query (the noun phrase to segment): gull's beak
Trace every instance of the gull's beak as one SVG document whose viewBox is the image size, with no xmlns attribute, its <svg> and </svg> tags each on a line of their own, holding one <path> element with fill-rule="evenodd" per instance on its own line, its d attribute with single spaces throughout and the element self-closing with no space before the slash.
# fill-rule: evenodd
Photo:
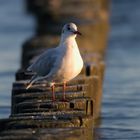
<svg viewBox="0 0 140 140">
<path fill-rule="evenodd" d="M 75 34 L 82 35 L 79 31 L 74 31 L 73 33 Z"/>
</svg>

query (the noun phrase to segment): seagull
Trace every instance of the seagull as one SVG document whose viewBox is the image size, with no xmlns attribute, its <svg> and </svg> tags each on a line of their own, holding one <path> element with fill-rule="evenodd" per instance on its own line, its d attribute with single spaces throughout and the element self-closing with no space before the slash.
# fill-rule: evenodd
<svg viewBox="0 0 140 140">
<path fill-rule="evenodd" d="M 62 29 L 61 37 L 59 45 L 55 48 L 52 48 L 47 50 L 38 57 L 27 69 L 27 71 L 32 71 L 36 73 L 31 79 L 29 82 L 29 83 L 26 88 L 27 89 L 28 89 L 33 86 L 34 83 L 44 80 L 48 82 L 52 90 L 52 100 L 55 101 L 55 83 L 63 83 L 63 99 L 61 100 L 65 101 L 66 99 L 65 97 L 66 83 L 76 77 L 81 71 L 83 67 L 83 60 L 80 54 L 79 49 L 77 43 L 75 39 L 77 35 L 81 35 L 81 33 L 77 30 L 77 26 L 73 23 L 68 23 L 64 25 Z"/>
</svg>

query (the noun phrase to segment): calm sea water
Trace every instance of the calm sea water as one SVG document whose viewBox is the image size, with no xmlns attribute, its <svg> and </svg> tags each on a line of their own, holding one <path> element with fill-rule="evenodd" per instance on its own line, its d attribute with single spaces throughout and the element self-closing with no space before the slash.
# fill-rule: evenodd
<svg viewBox="0 0 140 140">
<path fill-rule="evenodd" d="M 140 140 L 140 7 L 139 9 L 140 4 L 140 0 L 113 0 L 111 10 L 112 11 L 111 16 L 111 30 L 107 52 L 107 56 L 106 61 L 107 67 L 105 75 L 104 86 L 103 102 L 102 113 L 102 122 L 99 130 L 100 136 L 100 140 Z"/>
<path fill-rule="evenodd" d="M 23 5 L 24 5 L 24 1 L 22 0 L 0 0 L 0 118 L 7 117 L 10 113 L 10 103 L 12 83 L 14 80 L 14 75 L 17 70 L 20 66 L 20 62 L 21 46 L 24 41 L 32 35 L 33 31 L 33 19 L 30 17 L 26 15 Z"/>
<path fill-rule="evenodd" d="M 111 30 L 110 34 L 106 60 L 107 67 L 105 75 L 103 99 L 102 116 L 101 124 L 98 130 L 99 140 L 140 140 L 140 73 L 140 19 L 140 0 L 112 0 L 111 11 Z M 21 46 L 24 41 L 30 37 L 33 33 L 33 24 L 34 22 L 32 18 L 26 15 L 24 11 L 23 4 L 24 6 L 23 0 L 0 0 L 0 118 L 8 117 L 10 113 L 10 103 L 12 83 L 14 80 L 14 75 L 17 70 L 20 66 L 20 62 Z"/>
</svg>

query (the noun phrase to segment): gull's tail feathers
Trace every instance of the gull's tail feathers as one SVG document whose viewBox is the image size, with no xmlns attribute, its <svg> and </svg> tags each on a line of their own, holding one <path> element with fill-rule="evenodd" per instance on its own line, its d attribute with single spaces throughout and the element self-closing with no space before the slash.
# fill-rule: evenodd
<svg viewBox="0 0 140 140">
<path fill-rule="evenodd" d="M 43 77 L 39 77 L 36 75 L 32 77 L 27 87 L 25 88 L 28 89 L 33 86 L 33 85 L 35 82 L 45 79 Z"/>
<path fill-rule="evenodd" d="M 29 83 L 27 87 L 25 88 L 28 89 L 32 86 L 32 84 L 34 83 Z"/>
<path fill-rule="evenodd" d="M 29 83 L 26 88 L 26 89 L 30 89 L 28 88 L 32 87 L 32 85 L 36 82 L 37 76 L 38 75 L 34 75 L 31 79 Z"/>
</svg>

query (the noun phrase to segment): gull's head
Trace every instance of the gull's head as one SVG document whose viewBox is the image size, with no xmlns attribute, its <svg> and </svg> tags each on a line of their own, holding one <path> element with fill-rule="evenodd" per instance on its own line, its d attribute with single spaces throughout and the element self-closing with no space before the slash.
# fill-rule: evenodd
<svg viewBox="0 0 140 140">
<path fill-rule="evenodd" d="M 73 23 L 68 23 L 66 24 L 65 24 L 62 30 L 62 35 L 65 37 L 74 37 L 74 38 L 78 35 L 76 34 L 80 35 L 82 34 L 78 31 L 78 30 L 76 25 Z"/>
</svg>

